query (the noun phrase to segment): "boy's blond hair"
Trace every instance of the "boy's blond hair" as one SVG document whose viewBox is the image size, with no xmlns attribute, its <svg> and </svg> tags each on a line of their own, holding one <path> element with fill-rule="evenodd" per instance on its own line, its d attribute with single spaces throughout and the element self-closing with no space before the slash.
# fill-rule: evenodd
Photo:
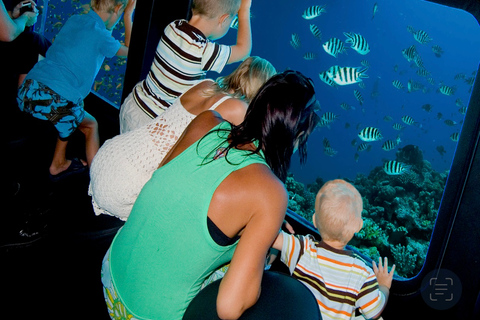
<svg viewBox="0 0 480 320">
<path fill-rule="evenodd" d="M 326 182 L 319 191 L 316 197 L 314 222 L 323 240 L 328 241 L 338 241 L 345 245 L 351 240 L 355 233 L 359 231 L 363 225 L 361 214 L 363 209 L 363 201 L 359 192 L 352 184 L 340 179 L 337 179 Z"/>
<path fill-rule="evenodd" d="M 216 18 L 221 16 L 227 14 L 231 16 L 235 16 L 240 8 L 241 0 L 193 0 L 192 5 L 192 10 L 193 14 L 203 15 L 209 18 Z"/>
<path fill-rule="evenodd" d="M 268 60 L 256 56 L 252 56 L 244 60 L 232 73 L 227 76 L 217 78 L 215 87 L 211 90 L 205 90 L 205 96 L 212 96 L 219 93 L 228 93 L 235 98 L 243 99 L 248 103 L 252 100 L 261 86 L 277 72 L 274 67 Z"/>
<path fill-rule="evenodd" d="M 111 13 L 117 5 L 121 4 L 125 8 L 129 0 L 91 0 L 90 6 L 94 9 L 98 11 L 108 12 Z"/>
</svg>

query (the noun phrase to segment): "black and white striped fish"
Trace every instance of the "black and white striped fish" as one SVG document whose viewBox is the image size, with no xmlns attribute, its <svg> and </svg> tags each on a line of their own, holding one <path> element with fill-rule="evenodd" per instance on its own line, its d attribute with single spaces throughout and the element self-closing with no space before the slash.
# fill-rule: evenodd
<svg viewBox="0 0 480 320">
<path fill-rule="evenodd" d="M 359 101 L 360 105 L 363 105 L 364 100 L 362 95 L 360 91 L 355 89 L 354 91 L 354 95 L 357 100 Z"/>
<path fill-rule="evenodd" d="M 367 78 L 369 77 L 365 73 L 367 69 L 366 67 L 361 68 L 349 67 L 340 67 L 336 73 L 334 75 L 332 79 L 337 85 L 342 85 L 340 86 L 354 84 L 362 81 L 363 78 Z"/>
<path fill-rule="evenodd" d="M 420 43 L 423 44 L 427 43 L 433 40 L 426 32 L 422 30 L 417 30 L 413 35 L 415 40 Z"/>
<path fill-rule="evenodd" d="M 330 112 L 326 112 L 321 116 L 321 120 L 327 122 L 327 123 L 331 123 L 337 119 L 339 118 L 339 116 L 334 114 L 335 113 Z"/>
<path fill-rule="evenodd" d="M 368 68 L 369 66 L 370 68 L 370 64 L 368 60 L 363 60 L 361 61 L 361 65 L 362 65 Z"/>
<path fill-rule="evenodd" d="M 332 38 L 323 44 L 323 46 L 324 50 L 329 54 L 337 58 L 338 53 L 342 53 L 345 52 L 346 48 L 341 40 L 337 38 Z"/>
<path fill-rule="evenodd" d="M 314 60 L 317 56 L 317 54 L 313 52 L 306 52 L 303 57 L 306 60 Z"/>
<path fill-rule="evenodd" d="M 313 36 L 319 40 L 323 39 L 322 38 L 322 33 L 319 29 L 315 24 L 310 24 L 310 30 L 313 35 Z"/>
<path fill-rule="evenodd" d="M 366 127 L 360 131 L 358 135 L 361 140 L 366 142 L 377 141 L 383 139 L 383 137 L 378 128 L 370 127 Z"/>
<path fill-rule="evenodd" d="M 386 174 L 391 175 L 400 175 L 410 171 L 411 166 L 394 160 L 390 160 L 392 161 L 388 161 L 384 164 L 383 168 Z"/>
<path fill-rule="evenodd" d="M 402 90 L 404 87 L 404 85 L 398 80 L 394 80 L 392 83 L 395 88 Z"/>
<path fill-rule="evenodd" d="M 459 134 L 460 133 L 456 132 L 450 135 L 450 139 L 455 142 L 457 142 L 459 138 Z"/>
<path fill-rule="evenodd" d="M 296 33 L 292 33 L 291 38 L 290 44 L 291 44 L 294 49 L 298 49 L 301 45 L 301 43 L 299 35 Z"/>
<path fill-rule="evenodd" d="M 413 60 L 414 60 L 414 58 L 418 56 L 418 52 L 416 49 L 415 45 L 411 45 L 411 46 L 407 48 L 402 50 L 402 54 L 409 62 Z"/>
<path fill-rule="evenodd" d="M 430 72 L 423 68 L 419 68 L 416 72 L 416 74 L 423 77 L 428 77 L 426 76 L 430 75 Z"/>
<path fill-rule="evenodd" d="M 370 144 L 366 143 L 361 143 L 357 148 L 357 150 L 358 152 L 365 151 L 365 150 L 370 151 L 370 150 L 372 146 Z"/>
<path fill-rule="evenodd" d="M 412 125 L 416 123 L 414 119 L 410 116 L 406 115 L 401 118 L 401 119 L 404 123 L 408 125 Z"/>
<path fill-rule="evenodd" d="M 454 87 L 446 86 L 448 85 L 443 85 L 436 91 L 445 95 L 450 96 L 455 94 L 456 89 L 455 85 Z"/>
<path fill-rule="evenodd" d="M 407 26 L 407 31 L 410 33 L 414 34 L 415 33 L 415 29 L 411 26 L 409 26 L 411 25 Z"/>
<path fill-rule="evenodd" d="M 392 125 L 393 129 L 397 130 L 398 131 L 399 131 L 405 128 L 405 127 L 398 123 L 396 123 Z"/>
<path fill-rule="evenodd" d="M 309 20 L 317 17 L 326 12 L 326 8 L 325 10 L 326 5 L 314 5 L 316 6 L 311 6 L 309 7 L 303 12 L 302 17 L 307 20 Z"/>
<path fill-rule="evenodd" d="M 466 106 L 462 106 L 462 107 L 458 109 L 459 113 L 463 115 L 465 115 L 467 110 L 467 107 Z"/>
<path fill-rule="evenodd" d="M 326 71 L 322 71 L 324 72 L 319 73 L 319 78 L 325 83 L 333 87 L 337 87 L 337 85 L 328 74 L 328 72 Z"/>
<path fill-rule="evenodd" d="M 445 124 L 449 126 L 454 126 L 458 123 L 457 122 L 453 120 L 448 119 L 444 121 Z"/>
<path fill-rule="evenodd" d="M 351 48 L 358 52 L 359 54 L 364 55 L 371 51 L 370 50 L 369 46 L 365 38 L 361 35 L 356 33 L 350 32 L 351 33 L 344 32 L 344 34 L 347 38 L 346 43 L 351 43 Z"/>
<path fill-rule="evenodd" d="M 401 141 L 400 137 L 396 137 L 398 138 L 395 140 L 388 140 L 383 143 L 382 148 L 383 150 L 388 151 L 395 149 Z"/>
<path fill-rule="evenodd" d="M 441 57 L 441 56 L 444 52 L 442 48 L 438 45 L 434 45 L 433 47 L 432 45 L 432 50 L 434 53 L 436 57 Z"/>
<path fill-rule="evenodd" d="M 355 109 L 355 107 L 351 106 L 348 104 L 344 102 L 340 104 L 340 107 L 343 109 L 349 111 L 347 110 Z"/>
</svg>

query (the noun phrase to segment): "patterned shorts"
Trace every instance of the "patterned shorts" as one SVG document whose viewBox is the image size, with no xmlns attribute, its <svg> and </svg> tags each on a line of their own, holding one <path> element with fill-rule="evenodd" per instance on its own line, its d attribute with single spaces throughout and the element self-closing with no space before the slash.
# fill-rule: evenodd
<svg viewBox="0 0 480 320">
<path fill-rule="evenodd" d="M 83 101 L 77 104 L 62 97 L 47 86 L 32 79 L 27 79 L 19 89 L 17 99 L 19 107 L 22 111 L 29 114 L 38 119 L 50 121 L 56 128 L 61 139 L 66 139 L 72 134 L 83 120 L 85 116 L 84 106 Z"/>
<path fill-rule="evenodd" d="M 102 266 L 101 277 L 103 288 L 104 296 L 110 318 L 113 320 L 138 320 L 138 318 L 135 318 L 127 309 L 122 302 L 117 293 L 111 277 L 110 270 L 110 248 L 106 254 L 103 260 Z"/>
</svg>

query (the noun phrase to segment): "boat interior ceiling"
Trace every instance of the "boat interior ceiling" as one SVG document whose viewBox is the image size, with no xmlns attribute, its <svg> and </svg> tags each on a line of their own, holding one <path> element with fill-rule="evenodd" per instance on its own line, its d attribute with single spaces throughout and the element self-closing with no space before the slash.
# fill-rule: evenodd
<svg viewBox="0 0 480 320">
<path fill-rule="evenodd" d="M 415 319 L 423 314 L 422 318 L 480 319 L 480 215 L 477 208 L 480 191 L 480 84 L 477 73 L 464 121 L 444 191 L 424 265 L 421 271 L 412 278 L 395 277 L 387 306 L 381 317 L 386 320 Z M 78 302 L 91 318 L 93 311 L 108 319 L 104 303 L 99 274 L 103 255 L 115 233 L 122 224 L 112 217 L 79 218 L 79 214 L 70 216 L 68 212 L 55 213 L 56 222 L 52 224 L 58 238 L 49 241 L 50 248 L 35 249 L 33 245 L 27 248 L 11 246 L 0 246 L 0 255 L 8 260 L 1 259 L 2 282 L 9 277 L 6 287 L 12 293 L 5 303 L 12 314 L 37 315 L 52 315 L 55 320 L 58 314 L 68 312 L 75 318 Z M 135 20 L 125 76 L 122 102 L 137 82 L 146 77 L 153 59 L 160 35 L 164 27 L 174 19 L 189 17 L 190 0 L 178 0 L 169 2 L 169 9 L 165 10 L 165 1 L 143 0 L 137 3 L 135 16 L 143 18 Z M 85 107 L 99 122 L 100 137 L 102 142 L 119 133 L 118 108 L 93 92 L 86 98 Z M 457 0 L 427 0 L 435 3 L 467 11 L 480 21 L 480 0 L 461 1 Z M 286 219 L 298 233 L 319 235 L 311 223 L 289 210 Z M 88 185 L 88 176 L 80 177 L 69 185 L 53 190 L 65 196 Z M 39 181 L 45 178 L 31 173 L 43 163 L 35 163 L 28 171 L 37 180 L 32 184 L 41 191 L 39 197 L 51 197 L 52 189 L 44 190 Z M 34 296 L 27 292 L 35 294 L 34 311 L 20 310 L 15 300 L 30 299 Z M 87 204 L 78 205 L 76 209 L 92 212 L 88 196 L 73 200 Z M 23 165 L 28 166 L 33 153 L 14 156 Z M 432 295 L 442 281 L 448 285 L 440 298 Z M 73 281 L 81 293 L 70 293 L 69 281 Z M 72 206 L 72 203 L 64 203 L 58 195 L 56 206 Z M 58 291 L 53 296 L 43 294 L 51 287 Z M 75 298 L 68 308 L 68 294 Z M 71 268 L 71 271 L 58 271 L 62 268 Z M 15 140 L 14 148 L 21 142 Z M 87 265 L 94 260 L 97 265 Z M 6 231 L 0 225 L 0 231 Z M 277 265 L 278 271 L 283 268 Z"/>
</svg>

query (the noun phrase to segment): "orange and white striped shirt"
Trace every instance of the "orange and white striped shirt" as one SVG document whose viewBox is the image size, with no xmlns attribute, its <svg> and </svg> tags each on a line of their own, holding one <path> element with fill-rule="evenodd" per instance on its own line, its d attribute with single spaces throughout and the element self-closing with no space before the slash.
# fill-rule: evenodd
<svg viewBox="0 0 480 320">
<path fill-rule="evenodd" d="M 373 271 L 360 256 L 349 250 L 339 250 L 331 247 L 322 241 L 318 241 L 312 236 L 291 235 L 284 232 L 281 259 L 288 267 L 292 276 L 306 285 L 316 298 L 323 319 L 346 320 L 355 317 L 355 309 L 359 308 L 361 313 L 368 319 L 372 318 L 380 313 L 386 302 L 385 296 L 379 289 L 377 279 Z"/>
</svg>

